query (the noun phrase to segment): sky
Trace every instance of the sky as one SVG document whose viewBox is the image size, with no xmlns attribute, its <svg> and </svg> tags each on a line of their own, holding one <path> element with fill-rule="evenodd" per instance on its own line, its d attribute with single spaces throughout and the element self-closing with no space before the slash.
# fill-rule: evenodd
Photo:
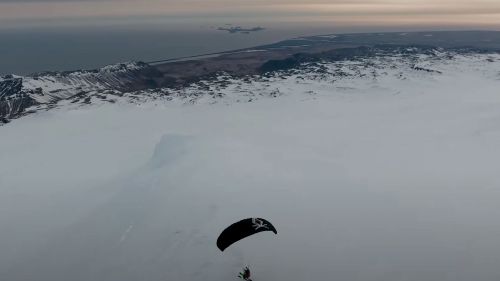
<svg viewBox="0 0 500 281">
<path fill-rule="evenodd" d="M 311 1 L 287 0 L 172 0 L 32 0 L 0 0 L 0 24 L 8 27 L 66 23 L 102 21 L 106 20 L 125 21 L 138 18 L 152 18 L 156 17 L 200 23 L 204 23 L 220 21 L 257 22 L 269 23 L 276 22 L 332 23 L 344 25 L 389 26 L 393 25 L 414 26 L 462 26 L 500 29 L 500 1 L 496 0 L 344 0 L 317 0 Z"/>
</svg>

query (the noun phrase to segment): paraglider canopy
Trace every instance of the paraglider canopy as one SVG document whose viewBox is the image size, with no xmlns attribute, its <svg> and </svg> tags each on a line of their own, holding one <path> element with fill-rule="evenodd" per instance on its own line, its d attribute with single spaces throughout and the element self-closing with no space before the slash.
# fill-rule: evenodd
<svg viewBox="0 0 500 281">
<path fill-rule="evenodd" d="M 268 221 L 264 219 L 260 218 L 248 218 L 235 223 L 231 225 L 223 231 L 220 235 L 217 240 L 217 247 L 222 251 L 234 243 L 242 239 L 260 232 L 267 231 L 271 231 L 277 234 L 277 231 L 273 225 Z"/>
</svg>

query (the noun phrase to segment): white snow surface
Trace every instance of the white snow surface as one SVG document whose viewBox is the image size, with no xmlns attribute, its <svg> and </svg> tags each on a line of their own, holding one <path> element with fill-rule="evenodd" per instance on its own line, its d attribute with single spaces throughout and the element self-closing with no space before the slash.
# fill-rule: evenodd
<svg viewBox="0 0 500 281">
<path fill-rule="evenodd" d="M 500 206 L 500 57 L 496 55 L 469 55 L 450 58 L 423 55 L 413 62 L 400 57 L 311 65 L 303 71 L 247 80 L 223 77 L 229 84 L 209 83 L 209 90 L 194 85 L 181 91 L 164 90 L 168 97 L 141 100 L 136 103 L 121 101 L 83 106 L 61 103 L 57 109 L 29 115 L 0 128 L 0 280 L 31 281 L 223 281 L 238 280 L 236 276 L 243 266 L 250 265 L 255 281 L 357 280 L 474 281 L 500 280 Z M 272 221 L 279 234 L 261 233 L 243 240 L 222 252 L 217 249 L 216 240 L 221 231 L 233 222 L 247 217 L 262 217 Z M 413 64 L 442 73 L 412 69 Z"/>
</svg>

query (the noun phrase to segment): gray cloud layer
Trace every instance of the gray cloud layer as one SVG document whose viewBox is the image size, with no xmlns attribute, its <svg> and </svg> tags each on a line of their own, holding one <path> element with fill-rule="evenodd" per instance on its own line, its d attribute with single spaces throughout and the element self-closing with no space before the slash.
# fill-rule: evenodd
<svg viewBox="0 0 500 281">
<path fill-rule="evenodd" d="M 312 1 L 294 0 L 194 0 L 95 0 L 0 0 L 0 21 L 13 21 L 20 22 L 38 19 L 47 19 L 54 20 L 66 18 L 100 18 L 142 16 L 196 16 L 203 15 L 209 17 L 237 16 L 243 18 L 253 18 L 272 21 L 280 20 L 362 22 L 375 24 L 380 23 L 430 23 L 434 22 L 454 24 L 461 22 L 465 24 L 484 24 L 500 26 L 500 0 L 477 0 L 472 2 L 463 0 L 443 0 L 439 1 L 429 0 L 316 0 Z"/>
</svg>

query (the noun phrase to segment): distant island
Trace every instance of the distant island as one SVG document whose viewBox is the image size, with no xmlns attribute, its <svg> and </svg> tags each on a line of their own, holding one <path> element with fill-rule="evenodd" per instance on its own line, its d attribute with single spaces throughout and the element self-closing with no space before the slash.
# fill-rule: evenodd
<svg viewBox="0 0 500 281">
<path fill-rule="evenodd" d="M 265 30 L 265 28 L 259 26 L 250 28 L 244 28 L 240 26 L 231 26 L 229 27 L 218 27 L 217 30 L 224 31 L 226 31 L 233 34 L 238 33 L 244 34 L 248 34 L 251 32 L 256 32 Z"/>
</svg>

